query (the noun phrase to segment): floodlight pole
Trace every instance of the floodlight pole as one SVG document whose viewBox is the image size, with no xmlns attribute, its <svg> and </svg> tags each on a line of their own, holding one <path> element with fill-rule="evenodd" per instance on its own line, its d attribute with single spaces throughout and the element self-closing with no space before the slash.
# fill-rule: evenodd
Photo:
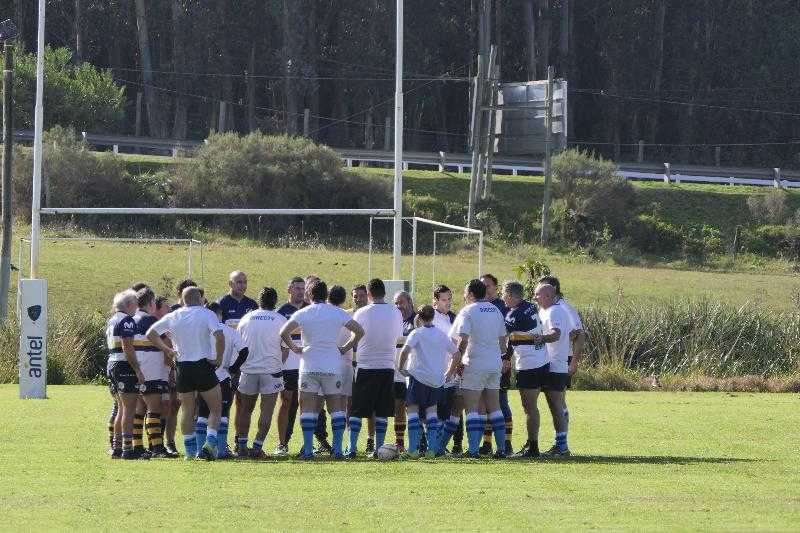
<svg viewBox="0 0 800 533">
<path fill-rule="evenodd" d="M 394 161 L 394 208 L 393 239 L 393 266 L 392 275 L 394 280 L 399 280 L 401 276 L 402 256 L 402 209 L 403 135 L 403 12 L 404 0 L 396 0 L 396 51 L 395 102 Z"/>
<path fill-rule="evenodd" d="M 37 279 L 39 274 L 40 230 L 40 214 L 42 171 L 42 146 L 43 124 L 44 55 L 45 51 L 45 0 L 39 0 L 38 7 L 37 61 L 36 66 L 36 91 L 34 137 L 34 152 L 32 198 L 31 241 L 31 269 L 30 273 L 31 279 Z"/>
</svg>

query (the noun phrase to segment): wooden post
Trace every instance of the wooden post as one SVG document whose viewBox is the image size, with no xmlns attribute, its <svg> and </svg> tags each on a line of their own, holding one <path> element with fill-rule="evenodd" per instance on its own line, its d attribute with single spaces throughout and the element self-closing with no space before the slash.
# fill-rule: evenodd
<svg viewBox="0 0 800 533">
<path fill-rule="evenodd" d="M 715 149 L 715 164 L 718 168 L 719 167 L 721 163 L 721 146 L 716 146 Z"/>
<path fill-rule="evenodd" d="M 552 169 L 551 168 L 551 147 L 552 125 L 553 99 L 553 67 L 548 64 L 547 73 L 546 106 L 545 109 L 545 144 L 544 171 L 544 189 L 542 215 L 541 242 L 543 246 L 547 246 L 549 239 L 549 226 L 550 214 Z"/>
<path fill-rule="evenodd" d="M 773 181 L 775 189 L 776 188 L 782 188 L 781 177 L 781 169 L 776 167 L 777 168 L 773 168 L 773 172 L 774 176 Z"/>
<path fill-rule="evenodd" d="M 226 102 L 221 100 L 219 103 L 219 108 L 218 131 L 223 134 L 226 130 L 227 112 L 227 107 Z"/>
<path fill-rule="evenodd" d="M 638 143 L 638 152 L 637 161 L 641 164 L 644 160 L 644 150 L 645 144 L 644 140 L 639 140 Z"/>
<path fill-rule="evenodd" d="M 671 180 L 671 170 L 670 163 L 664 163 L 664 183 L 669 184 L 670 184 Z"/>
<path fill-rule="evenodd" d="M 474 81 L 471 124 L 471 146 L 472 152 L 467 224 L 467 227 L 473 228 L 475 224 L 475 205 L 477 197 L 478 186 L 480 181 L 483 161 L 482 160 L 481 142 L 483 89 L 484 81 L 487 76 L 487 62 L 484 56 L 478 55 L 478 71 Z"/>
<path fill-rule="evenodd" d="M 303 128 L 303 136 L 307 138 L 310 136 L 310 111 L 309 107 L 304 109 Z"/>
<path fill-rule="evenodd" d="M 384 129 L 384 150 L 389 152 L 392 148 L 392 128 L 393 130 L 392 121 L 392 116 L 388 113 L 385 118 Z"/>
<path fill-rule="evenodd" d="M 492 45 L 490 49 L 490 63 L 488 72 L 491 79 L 489 81 L 490 96 L 489 101 L 492 107 L 489 111 L 489 118 L 487 128 L 487 132 L 484 138 L 486 143 L 486 169 L 484 181 L 484 187 L 482 193 L 483 199 L 489 198 L 491 194 L 493 174 L 493 161 L 496 121 L 496 110 L 494 109 L 498 104 L 498 95 L 500 71 L 497 61 L 497 55 L 498 51 L 496 45 Z"/>
</svg>

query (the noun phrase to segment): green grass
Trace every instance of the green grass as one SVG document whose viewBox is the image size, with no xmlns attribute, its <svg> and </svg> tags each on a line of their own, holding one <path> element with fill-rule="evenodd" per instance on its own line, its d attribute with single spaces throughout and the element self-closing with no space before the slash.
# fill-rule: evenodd
<svg viewBox="0 0 800 533">
<path fill-rule="evenodd" d="M 707 272 L 656 268 L 627 267 L 582 261 L 525 247 L 510 250 L 489 246 L 486 251 L 484 271 L 492 272 L 501 280 L 514 278 L 513 267 L 532 254 L 544 261 L 561 280 L 567 297 L 583 308 L 591 304 L 611 306 L 623 299 L 647 301 L 690 298 L 718 300 L 737 305 L 749 304 L 776 310 L 791 308 L 800 284 L 795 276 L 765 273 L 760 274 Z M 136 281 L 146 281 L 160 293 L 171 297 L 176 283 L 187 275 L 187 247 L 178 245 L 126 244 L 103 242 L 44 242 L 41 253 L 41 276 L 48 279 L 51 304 L 82 308 L 107 308 L 114 293 Z M 210 297 L 215 298 L 227 292 L 227 273 L 239 269 L 248 273 L 251 295 L 266 285 L 276 287 L 282 295 L 287 280 L 294 275 L 318 274 L 330 283 L 337 283 L 349 287 L 368 280 L 368 254 L 363 252 L 332 250 L 317 246 L 304 249 L 270 248 L 249 242 L 217 240 L 203 245 L 204 275 L 200 276 L 200 258 L 197 249 L 194 255 L 194 277 L 202 282 Z M 478 274 L 475 251 L 462 250 L 455 254 L 436 257 L 437 282 L 443 282 L 459 292 L 467 281 Z M 432 289 L 432 256 L 418 256 L 416 297 L 418 302 L 429 299 Z M 373 256 L 372 276 L 391 277 L 391 259 L 388 253 L 380 253 Z M 410 280 L 410 256 L 404 256 L 403 277 Z M 24 260 L 26 276 L 29 270 L 27 255 Z M 16 248 L 12 256 L 17 263 Z"/>
<path fill-rule="evenodd" d="M 49 401 L 18 400 L 16 386 L 0 385 L 0 412 L 7 414 L 1 426 L 4 489 L 0 494 L 4 530 L 49 529 L 140 530 L 149 523 L 169 523 L 178 530 L 217 529 L 242 530 L 567 530 L 572 529 L 653 530 L 744 530 L 793 531 L 800 522 L 800 464 L 796 452 L 796 429 L 800 423 L 800 401 L 796 395 L 700 393 L 570 393 L 571 445 L 575 457 L 568 461 L 531 463 L 451 460 L 384 463 L 361 461 L 349 463 L 279 461 L 205 463 L 162 460 L 129 463 L 107 459 L 105 422 L 110 402 L 105 388 L 88 386 L 49 387 Z M 512 392 L 516 447 L 523 441 L 521 408 Z M 550 443 L 552 428 L 545 422 L 539 440 Z M 300 441 L 296 431 L 293 447 Z"/>
</svg>

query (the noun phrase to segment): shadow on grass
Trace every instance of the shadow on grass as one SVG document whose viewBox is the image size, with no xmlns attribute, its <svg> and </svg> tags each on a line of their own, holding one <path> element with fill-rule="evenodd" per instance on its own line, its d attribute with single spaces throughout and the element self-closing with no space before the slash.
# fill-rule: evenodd
<svg viewBox="0 0 800 533">
<path fill-rule="evenodd" d="M 547 460 L 547 462 L 590 463 L 595 464 L 656 464 L 675 465 L 698 464 L 715 464 L 736 463 L 757 462 L 757 459 L 753 459 L 730 457 L 703 457 L 681 456 L 632 456 L 594 455 L 576 456 L 574 455 L 568 458 Z"/>
</svg>

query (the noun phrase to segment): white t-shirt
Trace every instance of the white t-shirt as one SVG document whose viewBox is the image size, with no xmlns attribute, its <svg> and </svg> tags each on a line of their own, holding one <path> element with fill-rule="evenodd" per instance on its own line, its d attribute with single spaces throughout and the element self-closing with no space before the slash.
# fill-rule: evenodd
<svg viewBox="0 0 800 533">
<path fill-rule="evenodd" d="M 371 369 L 395 369 L 395 359 L 397 339 L 402 336 L 403 319 L 402 314 L 393 304 L 387 303 L 380 304 L 370 304 L 356 311 L 352 318 L 361 325 L 365 332 L 357 347 L 357 360 L 358 368 Z"/>
<path fill-rule="evenodd" d="M 435 311 L 433 322 L 433 325 L 449 337 L 450 331 L 452 324 L 449 315 Z M 447 379 L 444 384 L 444 388 L 448 388 L 458 386 L 460 383 L 460 377 L 456 374 Z M 452 359 L 452 355 L 447 361 L 448 369 Z"/>
<path fill-rule="evenodd" d="M 550 362 L 550 372 L 559 373 L 568 373 L 568 360 L 571 350 L 571 346 L 569 334 L 571 326 L 571 322 L 563 307 L 557 305 L 553 305 L 546 309 L 539 309 L 539 315 L 542 325 L 542 330 L 545 335 L 554 329 L 560 329 L 560 336 L 558 341 L 545 344 Z"/>
<path fill-rule="evenodd" d="M 457 352 L 458 348 L 451 338 L 435 326 L 426 327 L 422 326 L 413 330 L 406 339 L 406 346 L 412 348 L 407 364 L 408 373 L 421 383 L 435 388 L 442 387 L 445 381 L 444 377 L 449 365 L 452 355 Z"/>
<path fill-rule="evenodd" d="M 349 329 L 342 327 L 337 342 L 338 346 L 343 346 L 349 341 L 353 334 Z M 341 355 L 343 361 L 347 362 L 352 364 L 353 356 L 353 351 L 352 349 Z M 352 317 L 354 311 L 349 309 L 346 313 Z"/>
<path fill-rule="evenodd" d="M 344 310 L 328 303 L 316 302 L 299 310 L 292 315 L 292 319 L 300 325 L 302 343 L 304 347 L 300 363 L 300 373 L 307 373 L 314 372 L 330 374 L 337 374 L 341 367 L 341 355 L 337 344 L 342 327 L 351 320 L 350 315 Z"/>
<path fill-rule="evenodd" d="M 238 357 L 239 353 L 246 345 L 238 331 L 228 325 L 222 324 L 222 329 L 225 339 L 225 349 L 221 366 L 217 368 L 215 372 L 217 377 L 220 382 L 231 377 L 229 370 L 230 366 L 235 362 Z M 212 344 L 216 342 L 212 335 Z"/>
<path fill-rule="evenodd" d="M 147 333 L 154 331 L 160 335 L 169 332 L 175 350 L 178 354 L 177 361 L 184 362 L 199 361 L 203 359 L 208 359 L 212 361 L 216 360 L 216 342 L 211 342 L 211 334 L 222 329 L 216 314 L 202 306 L 185 306 L 167 314 L 149 328 Z"/>
<path fill-rule="evenodd" d="M 239 322 L 237 328 L 248 348 L 248 356 L 241 368 L 242 373 L 253 374 L 275 374 L 282 370 L 282 358 L 280 330 L 287 321 L 287 319 L 273 310 L 267 310 L 259 309 L 245 314 Z"/>
<path fill-rule="evenodd" d="M 503 318 L 497 307 L 490 302 L 480 301 L 465 306 L 458 314 L 451 328 L 449 335 L 454 338 L 464 334 L 470 335 L 462 363 L 474 370 L 493 372 L 501 372 L 502 365 L 499 338 L 507 335 Z"/>
</svg>

